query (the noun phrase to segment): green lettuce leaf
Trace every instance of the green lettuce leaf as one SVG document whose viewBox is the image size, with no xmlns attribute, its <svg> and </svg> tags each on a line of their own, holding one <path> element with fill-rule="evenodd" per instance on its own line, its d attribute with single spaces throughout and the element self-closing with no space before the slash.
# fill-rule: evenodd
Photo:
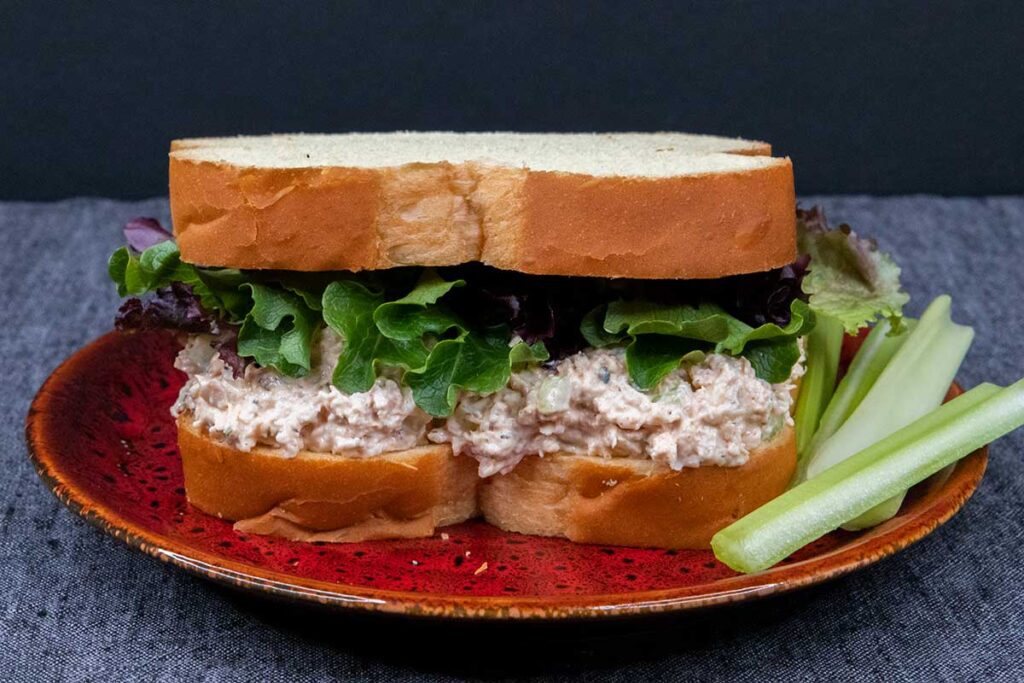
<svg viewBox="0 0 1024 683">
<path fill-rule="evenodd" d="M 388 302 L 385 295 L 354 281 L 340 281 L 329 284 L 324 293 L 322 306 L 325 322 L 346 340 L 333 379 L 335 385 L 349 393 L 369 390 L 382 368 L 397 368 L 403 373 L 403 381 L 411 387 L 416 405 L 434 416 L 451 415 L 460 391 L 493 392 L 506 385 L 513 367 L 546 360 L 549 354 L 543 344 L 509 343 L 511 332 L 505 325 L 480 330 L 469 327 L 439 301 L 453 288 L 465 285 L 462 280 L 446 281 L 428 270 L 408 295 Z M 438 336 L 447 333 L 457 336 L 438 340 Z"/>
<path fill-rule="evenodd" d="M 815 315 L 804 301 L 795 298 L 790 307 L 790 321 L 784 327 L 771 323 L 753 327 L 739 320 L 717 305 L 705 303 L 696 306 L 661 304 L 643 301 L 617 301 L 589 312 L 581 324 L 581 333 L 596 348 L 626 341 L 626 361 L 631 381 L 638 387 L 645 390 L 652 388 L 683 362 L 699 362 L 707 351 L 747 357 L 760 378 L 773 383 L 785 381 L 799 356 L 796 338 L 810 331 L 815 322 Z"/>
<path fill-rule="evenodd" d="M 583 318 L 580 325 L 580 332 L 589 345 L 595 348 L 602 348 L 621 343 L 626 339 L 627 335 L 623 333 L 612 333 L 607 331 L 604 326 L 604 322 L 608 308 L 605 303 L 590 310 Z"/>
<path fill-rule="evenodd" d="M 812 309 L 831 316 L 842 322 L 846 331 L 852 333 L 882 317 L 891 319 L 894 330 L 898 329 L 903 307 L 909 299 L 899 283 L 900 269 L 889 255 L 879 250 L 874 241 L 858 237 L 848 226 L 843 225 L 836 229 L 829 229 L 822 213 L 817 210 L 798 213 L 798 245 L 800 253 L 811 256 L 809 270 L 804 278 L 802 286 Z"/>
<path fill-rule="evenodd" d="M 108 260 L 108 274 L 111 280 L 115 283 L 117 290 L 119 296 L 124 297 L 129 295 L 126 280 L 126 273 L 128 264 L 132 257 L 128 247 L 121 247 L 114 251 Z"/>
<path fill-rule="evenodd" d="M 426 333 L 441 334 L 453 328 L 465 331 L 465 327 L 453 313 L 436 303 L 453 288 L 465 286 L 465 280 L 444 281 L 433 270 L 426 270 L 415 288 L 407 295 L 399 299 L 379 305 L 373 314 L 373 320 L 381 334 L 391 339 L 407 341 L 422 338 Z"/>
<path fill-rule="evenodd" d="M 603 324 L 604 331 L 612 335 L 624 334 L 635 337 L 644 334 L 668 335 L 714 343 L 723 342 L 732 334 L 731 321 L 739 322 L 715 304 L 683 305 L 662 304 L 644 301 L 613 301 L 608 305 Z"/>
<path fill-rule="evenodd" d="M 155 289 L 169 284 L 175 280 L 185 281 L 181 278 L 192 274 L 195 268 L 181 263 L 178 247 L 174 241 L 165 241 L 148 248 L 139 255 L 137 262 L 139 275 L 143 278 L 146 289 Z"/>
<path fill-rule="evenodd" d="M 631 381 L 641 390 L 650 390 L 659 384 L 664 377 L 679 367 L 683 362 L 694 363 L 702 361 L 711 347 L 696 340 L 657 334 L 646 334 L 635 337 L 626 348 L 626 362 Z"/>
<path fill-rule="evenodd" d="M 192 269 L 194 277 L 189 276 L 183 281 L 191 285 L 204 307 L 211 311 L 220 312 L 230 323 L 241 323 L 254 304 L 248 289 L 242 286 L 248 282 L 247 275 L 236 269 L 207 269 L 193 268 L 187 264 L 182 264 Z"/>
<path fill-rule="evenodd" d="M 411 387 L 416 404 L 431 415 L 440 417 L 452 415 L 460 389 L 479 393 L 491 393 L 504 387 L 509 382 L 514 358 L 517 362 L 530 357 L 536 360 L 547 356 L 546 352 L 536 353 L 540 350 L 522 343 L 509 347 L 509 329 L 503 325 L 491 328 L 464 334 L 458 338 L 442 340 L 433 347 L 424 367 L 407 373 L 404 380 Z"/>
<path fill-rule="evenodd" d="M 807 303 L 799 299 L 795 299 L 791 302 L 790 311 L 790 322 L 783 327 L 770 323 L 763 324 L 755 328 L 736 320 L 737 325 L 733 325 L 734 337 L 727 341 L 723 347 L 729 352 L 738 354 L 742 353 L 748 344 L 759 341 L 776 340 L 782 338 L 793 338 L 807 334 L 814 327 L 816 322 L 815 315 Z"/>
<path fill-rule="evenodd" d="M 304 376 L 310 369 L 310 357 L 314 335 L 319 326 L 320 316 L 306 305 L 302 297 L 288 291 L 257 283 L 247 283 L 243 286 L 250 291 L 253 304 L 238 333 L 238 352 L 240 356 L 253 358 L 259 365 L 275 368 L 287 376 Z"/>
<path fill-rule="evenodd" d="M 757 377 L 773 384 L 783 382 L 790 376 L 793 366 L 799 359 L 800 351 L 795 337 L 780 337 L 780 338 L 762 341 L 755 341 L 747 345 L 742 354 L 751 364 Z"/>
<path fill-rule="evenodd" d="M 670 305 L 639 301 L 616 301 L 608 305 L 603 326 L 605 332 L 612 335 L 625 334 L 635 338 L 640 335 L 655 334 L 678 337 L 715 344 L 715 352 L 739 355 L 749 342 L 806 334 L 814 325 L 814 316 L 805 302 L 795 298 L 790 307 L 790 321 L 784 328 L 770 322 L 755 328 L 739 320 L 717 305 L 704 303 L 697 306 L 685 305 Z"/>
<path fill-rule="evenodd" d="M 542 362 L 548 360 L 550 356 L 546 347 L 542 342 L 537 342 L 530 344 L 520 341 L 512 346 L 509 351 L 509 360 L 513 368 L 517 368 L 530 363 Z"/>
<path fill-rule="evenodd" d="M 343 337 L 345 343 L 332 378 L 333 383 L 341 390 L 347 393 L 357 393 L 367 391 L 372 387 L 381 366 L 396 367 L 408 370 L 421 368 L 427 361 L 427 350 L 420 339 L 402 340 L 391 339 L 382 335 L 374 322 L 374 313 L 385 301 L 384 294 L 372 291 L 356 281 L 335 281 L 326 287 L 322 300 L 322 311 L 324 320 L 329 327 Z"/>
</svg>

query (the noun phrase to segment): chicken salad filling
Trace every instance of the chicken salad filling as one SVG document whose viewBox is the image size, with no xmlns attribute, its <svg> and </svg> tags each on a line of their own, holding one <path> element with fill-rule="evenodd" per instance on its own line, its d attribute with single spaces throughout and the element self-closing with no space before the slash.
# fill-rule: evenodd
<svg viewBox="0 0 1024 683">
<path fill-rule="evenodd" d="M 709 352 L 699 362 L 685 363 L 664 377 L 651 391 L 641 391 L 630 381 L 623 349 L 585 349 L 554 363 L 535 365 L 513 372 L 507 386 L 489 394 L 462 392 L 450 418 L 434 418 L 417 406 L 408 387 L 384 373 L 368 391 L 346 394 L 332 384 L 332 374 L 343 343 L 338 335 L 325 328 L 314 350 L 312 371 L 303 377 L 287 377 L 272 369 L 249 365 L 238 376 L 216 351 L 216 336 L 193 335 L 174 364 L 189 376 L 171 412 L 186 416 L 191 426 L 246 452 L 257 446 L 273 447 L 289 457 L 303 450 L 369 457 L 428 443 L 450 443 L 455 453 L 477 458 L 481 477 L 510 472 L 523 457 L 560 452 L 608 457 L 651 458 L 674 469 L 711 465 L 738 466 L 747 462 L 750 452 L 790 423 L 793 389 L 803 372 L 803 361 L 796 362 L 787 380 L 773 384 L 757 377 L 748 359 Z"/>
</svg>

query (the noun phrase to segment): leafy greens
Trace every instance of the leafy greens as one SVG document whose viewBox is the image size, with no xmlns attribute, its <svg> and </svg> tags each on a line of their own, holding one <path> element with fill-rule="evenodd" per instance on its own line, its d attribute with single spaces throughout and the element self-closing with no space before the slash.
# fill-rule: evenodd
<svg viewBox="0 0 1024 683">
<path fill-rule="evenodd" d="M 659 304 L 648 301 L 616 301 L 587 315 L 581 331 L 591 344 L 598 347 L 627 342 L 627 366 L 632 381 L 641 389 L 651 389 L 684 361 L 700 361 L 704 352 L 725 353 L 747 357 L 759 377 L 773 383 L 785 381 L 799 356 L 796 338 L 810 331 L 814 324 L 814 315 L 804 301 L 794 298 L 790 303 L 790 318 L 783 326 L 769 321 L 754 328 L 732 315 L 718 304 L 702 303 L 695 306 L 684 304 Z"/>
<path fill-rule="evenodd" d="M 129 299 L 122 307 L 117 323 L 120 329 L 143 329 L 155 327 L 170 327 L 189 332 L 206 332 L 234 337 L 234 326 L 241 325 L 233 344 L 222 343 L 221 355 L 237 371 L 239 365 L 234 355 L 250 358 L 260 365 L 272 367 L 289 376 L 301 376 L 309 371 L 311 348 L 320 317 L 307 303 L 305 298 L 293 290 L 256 283 L 251 276 L 234 269 L 206 269 L 182 262 L 176 242 L 152 219 L 136 219 L 124 227 L 127 246 L 114 251 L 108 262 L 108 273 L 122 296 L 154 293 L 150 300 Z M 141 253 L 136 248 L 147 244 Z"/>
<path fill-rule="evenodd" d="M 324 320 L 329 327 L 343 337 L 345 343 L 333 375 L 333 383 L 345 393 L 355 393 L 367 391 L 373 386 L 380 366 L 409 369 L 420 368 L 426 363 L 427 351 L 420 339 L 397 340 L 383 336 L 374 321 L 374 313 L 387 302 L 383 293 L 372 291 L 360 283 L 350 280 L 340 280 L 329 284 L 324 293 L 322 301 Z"/>
<path fill-rule="evenodd" d="M 328 285 L 323 298 L 323 312 L 326 323 L 347 340 L 333 375 L 334 384 L 349 393 L 369 390 L 381 370 L 390 368 L 403 374 L 405 383 L 411 388 L 417 405 L 432 415 L 445 416 L 452 413 L 460 389 L 489 394 L 506 385 L 514 364 L 546 360 L 548 356 L 542 343 L 528 344 L 513 339 L 507 326 L 480 327 L 471 325 L 439 301 L 451 290 L 465 285 L 463 280 L 447 281 L 427 270 L 412 291 L 398 300 L 388 301 L 386 296 L 352 280 L 339 280 Z"/>
<path fill-rule="evenodd" d="M 810 256 L 810 268 L 803 282 L 803 290 L 808 295 L 811 308 L 818 312 L 829 315 L 842 322 L 847 332 L 852 333 L 882 317 L 890 319 L 894 330 L 898 330 L 902 308 L 910 298 L 901 290 L 899 281 L 900 269 L 889 255 L 879 250 L 875 241 L 860 238 L 845 224 L 836 229 L 829 229 L 823 212 L 817 207 L 807 211 L 798 210 L 798 246 L 800 253 Z"/>
<path fill-rule="evenodd" d="M 243 321 L 238 334 L 238 351 L 241 356 L 253 358 L 259 365 L 273 367 L 288 376 L 303 376 L 310 370 L 311 349 L 315 333 L 320 327 L 320 315 L 308 306 L 303 297 L 288 290 L 277 289 L 263 284 L 247 283 L 241 286 L 250 291 L 253 304 Z"/>
<path fill-rule="evenodd" d="M 798 212 L 801 258 L 784 268 L 708 281 L 656 281 L 529 275 L 472 264 L 437 269 L 405 268 L 367 273 L 304 273 L 205 268 L 183 262 L 173 237 L 153 219 L 138 218 L 125 225 L 126 244 L 111 256 L 107 269 L 121 296 L 134 297 L 125 302 L 118 317 L 119 329 L 171 328 L 216 334 L 221 356 L 239 373 L 244 362 L 254 362 L 293 377 L 310 372 L 313 345 L 325 324 L 345 340 L 332 380 L 342 392 L 368 391 L 382 373 L 398 378 L 411 388 L 417 405 L 436 417 L 451 414 L 460 391 L 491 392 L 503 387 L 516 366 L 559 359 L 588 347 L 624 346 L 630 379 L 642 390 L 651 389 L 682 363 L 698 362 L 709 352 L 747 357 L 758 377 L 774 383 L 786 380 L 800 354 L 797 339 L 814 328 L 816 312 L 838 319 L 846 330 L 855 330 L 880 316 L 896 319 L 907 296 L 899 290 L 898 267 L 871 242 L 859 238 L 846 227 L 829 231 L 820 210 Z"/>
</svg>

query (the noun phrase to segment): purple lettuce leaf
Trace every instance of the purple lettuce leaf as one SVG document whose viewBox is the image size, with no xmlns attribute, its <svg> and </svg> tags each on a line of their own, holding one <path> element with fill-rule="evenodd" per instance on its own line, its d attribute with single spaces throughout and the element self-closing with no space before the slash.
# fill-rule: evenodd
<svg viewBox="0 0 1024 683">
<path fill-rule="evenodd" d="M 125 239 L 129 247 L 136 252 L 140 253 L 155 245 L 166 241 L 173 240 L 173 235 L 161 226 L 157 219 L 145 217 L 138 217 L 125 224 L 123 231 Z"/>
<path fill-rule="evenodd" d="M 126 300 L 119 309 L 115 322 L 116 329 L 123 331 L 140 331 L 158 329 L 171 329 L 191 333 L 207 333 L 216 334 L 220 327 L 217 319 L 202 308 L 198 298 L 190 286 L 179 282 L 173 282 L 167 287 L 156 290 L 153 295 L 145 299 L 133 298 Z"/>
<path fill-rule="evenodd" d="M 241 377 L 244 373 L 245 367 L 253 360 L 250 358 L 244 358 L 239 355 L 237 343 L 239 327 L 232 325 L 225 325 L 221 334 L 212 344 L 222 361 L 231 368 L 233 376 L 237 378 Z"/>
<path fill-rule="evenodd" d="M 212 343 L 219 356 L 231 369 L 236 378 L 242 376 L 246 366 L 251 360 L 240 357 L 237 346 L 238 326 L 225 323 L 205 310 L 190 286 L 179 282 L 174 282 L 169 286 L 158 290 L 145 299 L 135 298 L 127 299 L 122 305 L 115 320 L 115 329 L 126 332 L 134 332 L 163 329 L 192 334 L 211 334 L 216 336 Z"/>
<path fill-rule="evenodd" d="M 795 262 L 778 269 L 764 272 L 728 278 L 726 290 L 731 290 L 731 296 L 725 296 L 720 303 L 735 316 L 753 328 L 770 322 L 784 328 L 790 321 L 792 303 L 796 298 L 807 300 L 802 290 L 802 284 L 810 260 L 808 256 L 802 255 Z"/>
</svg>

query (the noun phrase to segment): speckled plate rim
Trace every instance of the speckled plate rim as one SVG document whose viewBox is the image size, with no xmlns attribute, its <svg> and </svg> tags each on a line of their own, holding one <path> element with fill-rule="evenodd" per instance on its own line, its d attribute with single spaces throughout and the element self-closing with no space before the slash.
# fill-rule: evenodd
<svg viewBox="0 0 1024 683">
<path fill-rule="evenodd" d="M 712 607 L 785 592 L 833 579 L 881 560 L 918 541 L 953 516 L 974 493 L 986 469 L 989 449 L 982 447 L 959 462 L 945 480 L 923 483 L 932 488 L 904 508 L 896 518 L 829 552 L 754 574 L 738 576 L 703 585 L 624 593 L 531 597 L 438 595 L 337 584 L 270 571 L 194 548 L 131 522 L 81 488 L 60 468 L 54 454 L 62 444 L 47 442 L 46 420 L 60 418 L 47 408 L 58 387 L 72 386 L 78 369 L 102 352 L 117 332 L 109 332 L 75 352 L 55 369 L 34 397 L 25 423 L 29 456 L 39 476 L 61 502 L 90 523 L 133 548 L 196 575 L 231 587 L 255 591 L 281 598 L 332 607 L 430 617 L 508 619 L 566 619 L 637 615 Z M 963 391 L 955 383 L 951 390 L 954 395 Z"/>
</svg>

